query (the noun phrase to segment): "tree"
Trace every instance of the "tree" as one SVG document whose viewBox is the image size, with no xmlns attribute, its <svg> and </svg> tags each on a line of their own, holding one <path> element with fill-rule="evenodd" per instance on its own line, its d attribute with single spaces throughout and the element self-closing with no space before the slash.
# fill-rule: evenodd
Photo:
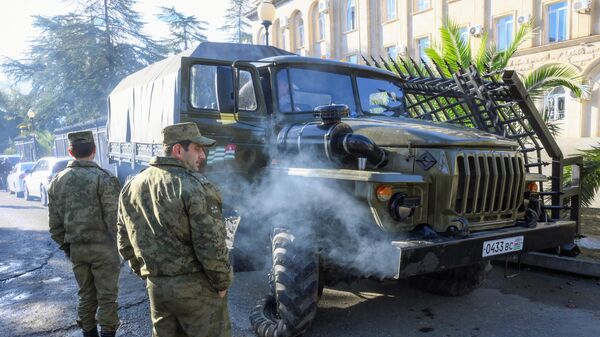
<svg viewBox="0 0 600 337">
<path fill-rule="evenodd" d="M 106 97 L 118 82 L 127 75 L 161 58 L 164 51 L 156 42 L 140 33 L 143 29 L 143 24 L 138 13 L 131 9 L 134 2 L 130 0 L 78 0 L 76 10 L 71 13 L 51 17 L 35 16 L 34 25 L 40 32 L 39 37 L 32 41 L 26 57 L 22 60 L 4 59 L 1 67 L 15 82 L 28 81 L 31 85 L 31 90 L 27 95 L 30 106 L 37 113 L 36 122 L 50 130 L 59 126 L 100 117 L 106 114 Z"/>
<path fill-rule="evenodd" d="M 448 77 L 460 68 L 466 68 L 473 64 L 481 72 L 498 72 L 507 68 L 510 60 L 521 45 L 535 34 L 533 21 L 522 24 L 519 28 L 510 44 L 503 50 L 498 50 L 494 44 L 488 44 L 488 36 L 487 31 L 482 35 L 480 49 L 473 55 L 468 41 L 461 37 L 460 27 L 450 20 L 446 20 L 440 29 L 441 43 L 425 49 L 425 53 L 438 70 Z M 581 76 L 576 68 L 568 64 L 550 63 L 535 69 L 527 75 L 521 76 L 525 88 L 534 100 L 542 98 L 547 91 L 558 86 L 564 86 L 571 90 L 576 97 L 580 97 L 585 90 L 581 80 Z"/>
<path fill-rule="evenodd" d="M 219 28 L 219 30 L 229 32 L 229 41 L 239 43 L 251 43 L 252 39 L 252 36 L 250 32 L 250 24 L 245 15 L 250 9 L 250 0 L 230 0 L 230 6 L 227 11 L 225 25 Z"/>
<path fill-rule="evenodd" d="M 198 20 L 194 15 L 187 16 L 179 12 L 173 7 L 161 7 L 162 13 L 156 16 L 161 20 L 167 23 L 171 34 L 170 38 L 164 40 L 163 43 L 168 50 L 174 53 L 178 53 L 191 47 L 194 43 L 206 41 L 207 39 L 203 32 L 206 30 L 207 22 Z"/>
</svg>

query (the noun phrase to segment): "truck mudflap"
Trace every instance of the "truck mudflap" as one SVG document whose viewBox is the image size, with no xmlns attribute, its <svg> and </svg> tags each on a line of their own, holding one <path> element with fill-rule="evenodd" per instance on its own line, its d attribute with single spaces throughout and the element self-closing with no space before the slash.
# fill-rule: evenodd
<svg viewBox="0 0 600 337">
<path fill-rule="evenodd" d="M 412 239 L 404 241 L 393 241 L 392 245 L 399 250 L 398 268 L 395 278 L 401 278 L 434 272 L 474 264 L 495 258 L 521 254 L 528 252 L 540 251 L 573 242 L 576 235 L 576 221 L 557 221 L 555 222 L 541 222 L 532 227 L 512 227 L 490 231 L 474 232 L 465 237 L 443 237 L 432 239 Z"/>
</svg>

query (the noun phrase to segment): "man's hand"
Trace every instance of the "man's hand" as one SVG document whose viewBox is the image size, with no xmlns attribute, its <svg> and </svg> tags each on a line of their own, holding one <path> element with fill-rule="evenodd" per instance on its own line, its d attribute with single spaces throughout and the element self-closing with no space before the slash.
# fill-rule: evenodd
<svg viewBox="0 0 600 337">
<path fill-rule="evenodd" d="M 227 289 L 219 291 L 218 290 L 218 295 L 220 298 L 224 298 L 225 297 L 227 293 Z"/>
</svg>

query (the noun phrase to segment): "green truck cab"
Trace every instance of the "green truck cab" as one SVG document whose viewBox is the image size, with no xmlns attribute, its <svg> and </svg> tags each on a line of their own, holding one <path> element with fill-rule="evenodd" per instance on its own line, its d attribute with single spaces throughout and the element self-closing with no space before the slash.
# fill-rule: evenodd
<svg viewBox="0 0 600 337">
<path fill-rule="evenodd" d="M 259 336 L 295 336 L 306 331 L 315 315 L 322 287 L 353 278 L 368 277 L 380 279 L 410 278 L 417 287 L 442 295 L 464 295 L 478 287 L 485 278 L 490 260 L 571 245 L 578 231 L 579 190 L 577 174 L 581 159 L 564 157 L 514 73 L 482 75 L 470 67 L 449 78 L 437 77 L 427 66 L 386 62 L 387 69 L 299 56 L 268 46 L 204 43 L 194 49 L 161 61 L 125 78 L 109 96 L 109 120 L 107 126 L 110 160 L 117 165 L 121 180 L 140 171 L 153 155 L 161 155 L 160 129 L 176 122 L 196 122 L 203 135 L 217 140 L 217 145 L 209 150 L 206 173 L 221 189 L 227 204 L 238 213 L 231 231 L 236 266 L 261 268 L 266 258 L 272 270 L 269 277 L 270 292 L 249 315 L 254 329 Z M 571 185 L 567 188 L 562 173 L 566 166 L 574 166 Z M 543 168 L 548 163 L 552 169 L 549 177 Z"/>
</svg>

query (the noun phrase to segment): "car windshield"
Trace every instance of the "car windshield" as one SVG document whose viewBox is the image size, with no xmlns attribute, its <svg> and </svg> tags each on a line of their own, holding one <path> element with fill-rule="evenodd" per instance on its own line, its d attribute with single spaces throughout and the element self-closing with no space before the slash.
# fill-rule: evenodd
<svg viewBox="0 0 600 337">
<path fill-rule="evenodd" d="M 25 171 L 31 169 L 34 165 L 36 163 L 31 162 L 33 163 L 23 163 L 20 165 L 20 169 L 21 171 Z"/>
<path fill-rule="evenodd" d="M 68 164 L 69 160 L 63 160 L 55 163 L 52 169 L 52 173 L 57 173 L 61 171 L 66 168 L 67 164 Z"/>
<path fill-rule="evenodd" d="M 403 91 L 400 86 L 388 80 L 357 76 L 356 81 L 357 89 L 360 99 L 359 106 L 357 107 L 354 94 L 352 77 L 348 74 L 344 74 L 325 71 L 290 67 L 279 71 L 276 78 L 277 84 L 277 95 L 279 111 L 285 113 L 312 112 L 317 106 L 333 104 L 348 104 L 350 117 L 355 117 L 361 114 L 372 115 L 395 116 L 403 115 L 405 110 Z"/>
</svg>

